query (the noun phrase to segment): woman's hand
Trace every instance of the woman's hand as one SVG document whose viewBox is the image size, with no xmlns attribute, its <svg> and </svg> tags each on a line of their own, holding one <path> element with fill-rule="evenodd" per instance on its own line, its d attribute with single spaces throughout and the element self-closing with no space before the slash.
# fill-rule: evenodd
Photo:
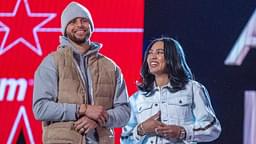
<svg viewBox="0 0 256 144">
<path fill-rule="evenodd" d="M 146 134 L 153 135 L 157 135 L 155 130 L 157 127 L 161 127 L 163 124 L 159 121 L 158 120 L 160 117 L 160 112 L 157 113 L 149 118 L 147 120 L 143 122 L 139 125 L 140 131 L 142 131 L 142 135 Z"/>
<path fill-rule="evenodd" d="M 182 131 L 186 131 L 185 130 L 183 127 L 175 125 L 165 125 L 165 124 L 161 126 L 155 129 L 158 129 L 156 130 L 158 134 L 158 135 L 162 136 L 166 138 L 170 138 L 179 139 L 181 138 Z"/>
</svg>

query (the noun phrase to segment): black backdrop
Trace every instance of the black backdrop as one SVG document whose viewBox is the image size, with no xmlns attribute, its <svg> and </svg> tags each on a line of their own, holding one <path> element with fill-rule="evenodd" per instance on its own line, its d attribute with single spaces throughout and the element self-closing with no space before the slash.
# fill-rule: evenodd
<svg viewBox="0 0 256 144">
<path fill-rule="evenodd" d="M 256 8 L 256 0 L 193 0 L 189 1 L 181 0 L 145 0 L 145 14 L 144 49 L 145 49 L 150 40 L 151 40 L 162 35 L 173 37 L 179 41 L 184 48 L 187 60 L 197 81 L 200 82 L 206 86 L 210 94 L 213 106 L 222 126 L 222 133 L 219 139 L 213 142 L 215 144 L 243 144 L 243 127 L 244 105 L 244 90 L 256 90 L 255 86 L 256 82 L 256 70 L 255 66 L 256 54 L 255 50 L 251 49 L 249 53 L 244 60 L 241 66 L 228 66 L 224 65 L 224 61 L 234 45 L 238 37 L 247 23 Z"/>
</svg>

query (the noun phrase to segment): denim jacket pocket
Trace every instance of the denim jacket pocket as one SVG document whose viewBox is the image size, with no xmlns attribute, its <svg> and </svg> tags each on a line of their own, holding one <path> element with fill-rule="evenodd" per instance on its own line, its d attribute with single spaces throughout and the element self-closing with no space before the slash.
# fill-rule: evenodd
<svg viewBox="0 0 256 144">
<path fill-rule="evenodd" d="M 152 109 L 153 103 L 140 103 L 142 104 L 138 104 L 137 109 L 138 107 L 138 122 L 142 122 L 149 118 L 150 116 L 151 118 L 152 113 Z"/>
<path fill-rule="evenodd" d="M 193 118 L 192 109 L 192 104 L 193 102 L 192 97 L 190 97 L 185 95 L 183 96 L 179 96 L 172 98 L 168 100 L 168 118 L 171 120 L 175 120 L 179 122 L 189 121 Z"/>
</svg>

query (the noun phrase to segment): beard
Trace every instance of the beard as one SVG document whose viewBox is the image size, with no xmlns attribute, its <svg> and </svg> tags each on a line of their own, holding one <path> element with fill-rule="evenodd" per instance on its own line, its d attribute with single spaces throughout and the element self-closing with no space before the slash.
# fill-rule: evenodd
<svg viewBox="0 0 256 144">
<path fill-rule="evenodd" d="M 83 36 L 79 36 L 75 34 L 77 33 L 73 32 L 67 33 L 67 37 L 75 43 L 78 44 L 82 44 L 88 42 L 91 35 L 91 33 L 89 29 L 88 28 Z"/>
</svg>

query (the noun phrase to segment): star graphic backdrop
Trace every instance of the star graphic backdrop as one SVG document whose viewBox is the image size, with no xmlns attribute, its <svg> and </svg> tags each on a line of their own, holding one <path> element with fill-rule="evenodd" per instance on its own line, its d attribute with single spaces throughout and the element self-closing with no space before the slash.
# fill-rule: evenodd
<svg viewBox="0 0 256 144">
<path fill-rule="evenodd" d="M 40 121 L 35 120 L 32 111 L 33 74 L 35 70 L 43 58 L 51 52 L 55 50 L 59 43 L 60 29 L 60 16 L 63 9 L 71 0 L 56 1 L 46 0 L 0 0 L 0 118 L 0 134 L 0 143 L 16 143 L 23 133 L 25 143 L 41 143 L 41 135 L 42 133 Z M 77 0 L 90 10 L 95 24 L 95 30 L 91 40 L 103 43 L 102 53 L 111 58 L 120 66 L 124 74 L 130 95 L 136 90 L 135 85 L 135 81 L 139 79 L 139 71 L 142 59 L 144 10 L 144 1 L 138 0 L 127 1 L 111 0 L 106 1 L 98 0 Z M 116 143 L 119 143 L 120 129 L 116 129 Z"/>
</svg>

